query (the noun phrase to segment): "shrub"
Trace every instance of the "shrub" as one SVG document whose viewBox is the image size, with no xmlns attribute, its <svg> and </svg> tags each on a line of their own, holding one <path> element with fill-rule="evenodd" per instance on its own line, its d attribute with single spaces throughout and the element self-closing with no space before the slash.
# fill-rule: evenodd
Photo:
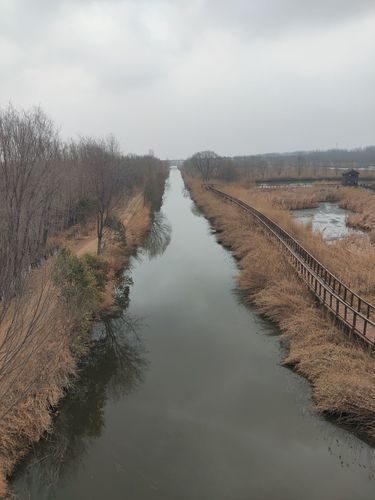
<svg viewBox="0 0 375 500">
<path fill-rule="evenodd" d="M 71 321 L 73 338 L 72 339 L 72 351 L 78 355 L 82 355 L 86 347 L 88 334 L 90 330 L 91 321 L 94 313 L 99 308 L 102 297 L 108 278 L 108 264 L 95 256 L 87 254 L 81 257 L 76 256 L 67 248 L 63 248 L 58 255 L 53 275 L 53 280 L 59 291 L 61 296 L 62 302 Z"/>
<path fill-rule="evenodd" d="M 98 291 L 96 287 L 96 280 L 94 272 L 87 263 L 85 258 L 80 258 L 75 255 L 67 248 L 63 248 L 59 253 L 55 267 L 53 277 L 54 284 L 59 288 L 62 298 L 68 305 L 77 304 L 88 306 L 94 305 L 98 299 Z"/>
<path fill-rule="evenodd" d="M 104 292 L 107 282 L 108 284 L 109 263 L 96 255 L 92 254 L 85 254 L 81 258 L 88 267 L 89 269 L 94 275 L 96 283 L 96 286 L 99 292 Z"/>
</svg>

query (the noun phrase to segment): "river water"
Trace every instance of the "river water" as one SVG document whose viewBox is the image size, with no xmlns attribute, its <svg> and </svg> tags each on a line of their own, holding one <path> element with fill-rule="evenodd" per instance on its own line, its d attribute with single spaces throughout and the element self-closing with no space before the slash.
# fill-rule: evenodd
<svg viewBox="0 0 375 500">
<path fill-rule="evenodd" d="M 152 500 L 311 500 L 362 500 L 375 498 L 374 450 L 350 434 L 312 413 L 308 383 L 281 365 L 282 348 L 273 327 L 243 305 L 234 284 L 236 265 L 231 255 L 216 242 L 207 223 L 184 190 L 179 170 L 172 169 L 162 208 L 147 246 L 133 262 L 130 278 L 124 276 L 123 297 L 131 299 L 123 316 L 97 328 L 91 357 L 87 360 L 77 387 L 64 402 L 57 418 L 54 432 L 35 447 L 15 475 L 12 486 L 19 499 L 98 500 L 107 499 Z"/>
</svg>

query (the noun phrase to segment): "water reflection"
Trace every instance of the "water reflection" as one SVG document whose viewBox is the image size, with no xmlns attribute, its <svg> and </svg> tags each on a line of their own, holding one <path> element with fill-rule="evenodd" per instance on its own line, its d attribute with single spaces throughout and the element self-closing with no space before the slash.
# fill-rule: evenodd
<svg viewBox="0 0 375 500">
<path fill-rule="evenodd" d="M 27 491 L 28 498 L 43 499 L 52 498 L 63 480 L 77 471 L 79 463 L 84 462 L 91 441 L 101 436 L 105 423 L 105 409 L 107 404 L 129 394 L 142 382 L 144 373 L 148 365 L 143 344 L 139 333 L 144 326 L 141 319 L 127 312 L 130 302 L 130 289 L 133 284 L 129 266 L 127 270 L 120 272 L 117 277 L 115 287 L 115 301 L 118 307 L 116 316 L 102 317 L 102 322 L 94 326 L 89 354 L 83 361 L 77 383 L 62 403 L 57 415 L 53 433 L 34 447 L 25 463 L 20 466 L 14 477 L 17 491 Z M 171 240 L 171 227 L 162 211 L 154 214 L 154 220 L 143 246 L 143 250 L 151 260 L 165 251 Z"/>
<path fill-rule="evenodd" d="M 95 332 L 97 360 L 88 360 L 83 385 L 61 410 L 54 436 L 33 454 L 13 485 L 24 499 L 101 499 L 172 500 L 213 499 L 217 500 L 270 499 L 286 500 L 295 499 L 373 500 L 375 487 L 368 479 L 374 453 L 372 449 L 342 429 L 334 426 L 311 411 L 309 383 L 281 365 L 279 340 L 264 332 L 271 323 L 262 321 L 251 309 L 242 307 L 229 292 L 233 287 L 233 277 L 238 271 L 233 258 L 211 237 L 207 220 L 191 215 L 191 200 L 180 195 L 183 185 L 179 172 L 171 171 L 171 188 L 164 200 L 163 210 L 173 227 L 173 239 L 161 258 L 148 259 L 145 250 L 140 261 L 134 263 L 130 310 L 135 316 L 148 317 L 149 329 L 125 315 L 122 319 L 129 325 L 122 326 L 114 319 L 109 328 L 104 325 Z M 142 343 L 147 346 L 147 364 Z"/>
<path fill-rule="evenodd" d="M 204 214 L 202 210 L 194 203 L 192 203 L 191 211 L 193 215 L 197 216 L 198 217 L 204 217 Z"/>
<path fill-rule="evenodd" d="M 347 219 L 348 211 L 339 207 L 337 203 L 327 202 L 322 202 L 318 207 L 298 210 L 292 210 L 291 212 L 301 223 L 310 225 L 314 231 L 320 231 L 323 235 L 324 239 L 328 241 L 332 241 L 346 236 L 352 234 L 361 234 L 361 231 L 355 230 L 347 226 Z"/>
<path fill-rule="evenodd" d="M 157 212 L 154 216 L 153 223 L 143 246 L 149 258 L 154 258 L 159 256 L 163 254 L 170 243 L 171 237 L 172 229 L 165 216 L 162 212 Z"/>
<path fill-rule="evenodd" d="M 55 431 L 40 444 L 36 445 L 29 459 L 17 472 L 16 477 L 19 476 L 19 486 L 29 493 L 29 498 L 42 499 L 51 498 L 63 478 L 77 470 L 77 465 L 84 459 L 91 439 L 100 437 L 105 424 L 105 407 L 110 399 L 115 400 L 133 391 L 143 379 L 143 375 L 148 364 L 141 340 L 137 333 L 140 326 L 140 320 L 125 314 L 119 318 L 105 321 L 95 328 L 90 354 L 85 360 L 82 366 L 78 383 L 63 402 L 56 420 Z"/>
<path fill-rule="evenodd" d="M 375 478 L 375 464 L 373 450 L 364 443 L 360 441 L 353 441 L 350 433 L 346 434 L 339 431 L 338 428 L 332 427 L 332 431 L 329 433 L 324 433 L 323 438 L 326 442 L 329 455 L 333 456 L 340 464 L 341 468 L 345 469 L 347 468 L 358 467 L 358 469 L 366 470 L 369 479 L 373 481 Z"/>
<path fill-rule="evenodd" d="M 114 291 L 115 303 L 119 309 L 119 313 L 124 310 L 128 308 L 130 301 L 130 287 L 134 284 L 132 278 L 129 273 L 129 270 L 124 271 L 120 272 L 116 278 L 116 282 L 114 287 Z"/>
<path fill-rule="evenodd" d="M 254 309 L 254 305 L 251 298 L 246 294 L 244 290 L 239 287 L 239 284 L 234 287 L 230 289 L 231 293 L 238 305 L 247 309 L 248 309 L 250 314 L 252 314 L 254 322 L 258 328 L 258 333 L 269 336 L 276 337 L 280 337 L 280 331 L 276 329 L 274 323 L 270 320 Z M 286 350 L 284 353 L 284 343 L 281 337 L 280 339 L 281 349 L 283 354 L 286 354 Z"/>
</svg>

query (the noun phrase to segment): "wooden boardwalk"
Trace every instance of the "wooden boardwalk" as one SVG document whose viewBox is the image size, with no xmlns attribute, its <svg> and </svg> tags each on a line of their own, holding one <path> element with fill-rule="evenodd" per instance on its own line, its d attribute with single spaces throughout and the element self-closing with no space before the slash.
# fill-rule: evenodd
<svg viewBox="0 0 375 500">
<path fill-rule="evenodd" d="M 207 186 L 207 189 L 235 205 L 258 221 L 265 230 L 279 241 L 283 249 L 300 276 L 314 293 L 317 298 L 330 312 L 344 329 L 355 335 L 371 347 L 375 346 L 375 307 L 359 296 L 334 275 L 296 240 L 276 223 L 261 212 L 244 202 L 211 186 Z"/>
</svg>

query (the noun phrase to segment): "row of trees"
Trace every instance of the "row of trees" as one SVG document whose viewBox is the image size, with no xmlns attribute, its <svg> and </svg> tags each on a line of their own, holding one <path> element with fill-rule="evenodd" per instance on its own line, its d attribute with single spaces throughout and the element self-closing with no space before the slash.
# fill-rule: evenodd
<svg viewBox="0 0 375 500">
<path fill-rule="evenodd" d="M 274 178 L 299 177 L 340 177 L 343 169 L 356 168 L 360 167 L 369 170 L 363 175 L 372 176 L 375 165 L 375 146 L 362 149 L 352 150 L 334 150 L 322 152 L 318 151 L 280 154 L 272 154 L 237 157 L 219 157 L 214 151 L 202 151 L 194 154 L 184 162 L 183 168 L 190 172 L 199 174 L 204 182 L 214 179 L 221 179 L 227 181 L 234 181 L 240 177 L 249 179 L 251 181 Z"/>
<path fill-rule="evenodd" d="M 240 173 L 235 163 L 229 158 L 220 157 L 213 151 L 202 151 L 196 153 L 183 162 L 183 169 L 190 174 L 197 174 L 202 178 L 203 182 L 207 182 L 213 179 L 219 179 L 227 181 L 234 181 L 239 177 Z"/>
<path fill-rule="evenodd" d="M 103 229 L 110 219 L 116 206 L 136 187 L 144 187 L 146 200 L 154 204 L 154 198 L 160 199 L 159 190 L 163 188 L 166 167 L 156 157 L 123 156 L 115 137 L 109 137 L 104 139 L 84 138 L 66 143 L 62 142 L 52 121 L 38 108 L 27 111 L 18 111 L 10 106 L 0 111 L 0 296 L 13 295 L 24 272 L 48 251 L 48 237 L 72 225 L 81 223 L 91 216 L 95 216 L 97 221 L 98 255 L 102 249 Z"/>
<path fill-rule="evenodd" d="M 4 401 L 12 391 L 14 381 L 20 378 L 20 370 L 25 368 L 51 332 L 41 333 L 41 325 L 49 314 L 52 325 L 54 310 L 50 305 L 53 285 L 48 277 L 39 272 L 36 276 L 40 283 L 30 283 L 30 270 L 56 250 L 55 236 L 72 226 L 77 226 L 95 218 L 97 238 L 97 253 L 101 254 L 103 246 L 103 232 L 105 227 L 115 224 L 116 209 L 135 189 L 143 191 L 145 200 L 155 209 L 159 207 L 168 168 L 159 159 L 148 156 L 131 156 L 122 154 L 115 137 L 99 138 L 86 137 L 66 142 L 62 141 L 52 120 L 39 108 L 19 112 L 12 105 L 0 110 L 0 381 L 9 380 L 8 384 L 0 383 L 0 395 L 3 405 L 0 409 L 0 416 L 5 407 Z M 88 263 L 79 263 L 88 276 Z M 7 411 L 16 404 L 17 400 L 12 401 L 7 407 Z"/>
</svg>

